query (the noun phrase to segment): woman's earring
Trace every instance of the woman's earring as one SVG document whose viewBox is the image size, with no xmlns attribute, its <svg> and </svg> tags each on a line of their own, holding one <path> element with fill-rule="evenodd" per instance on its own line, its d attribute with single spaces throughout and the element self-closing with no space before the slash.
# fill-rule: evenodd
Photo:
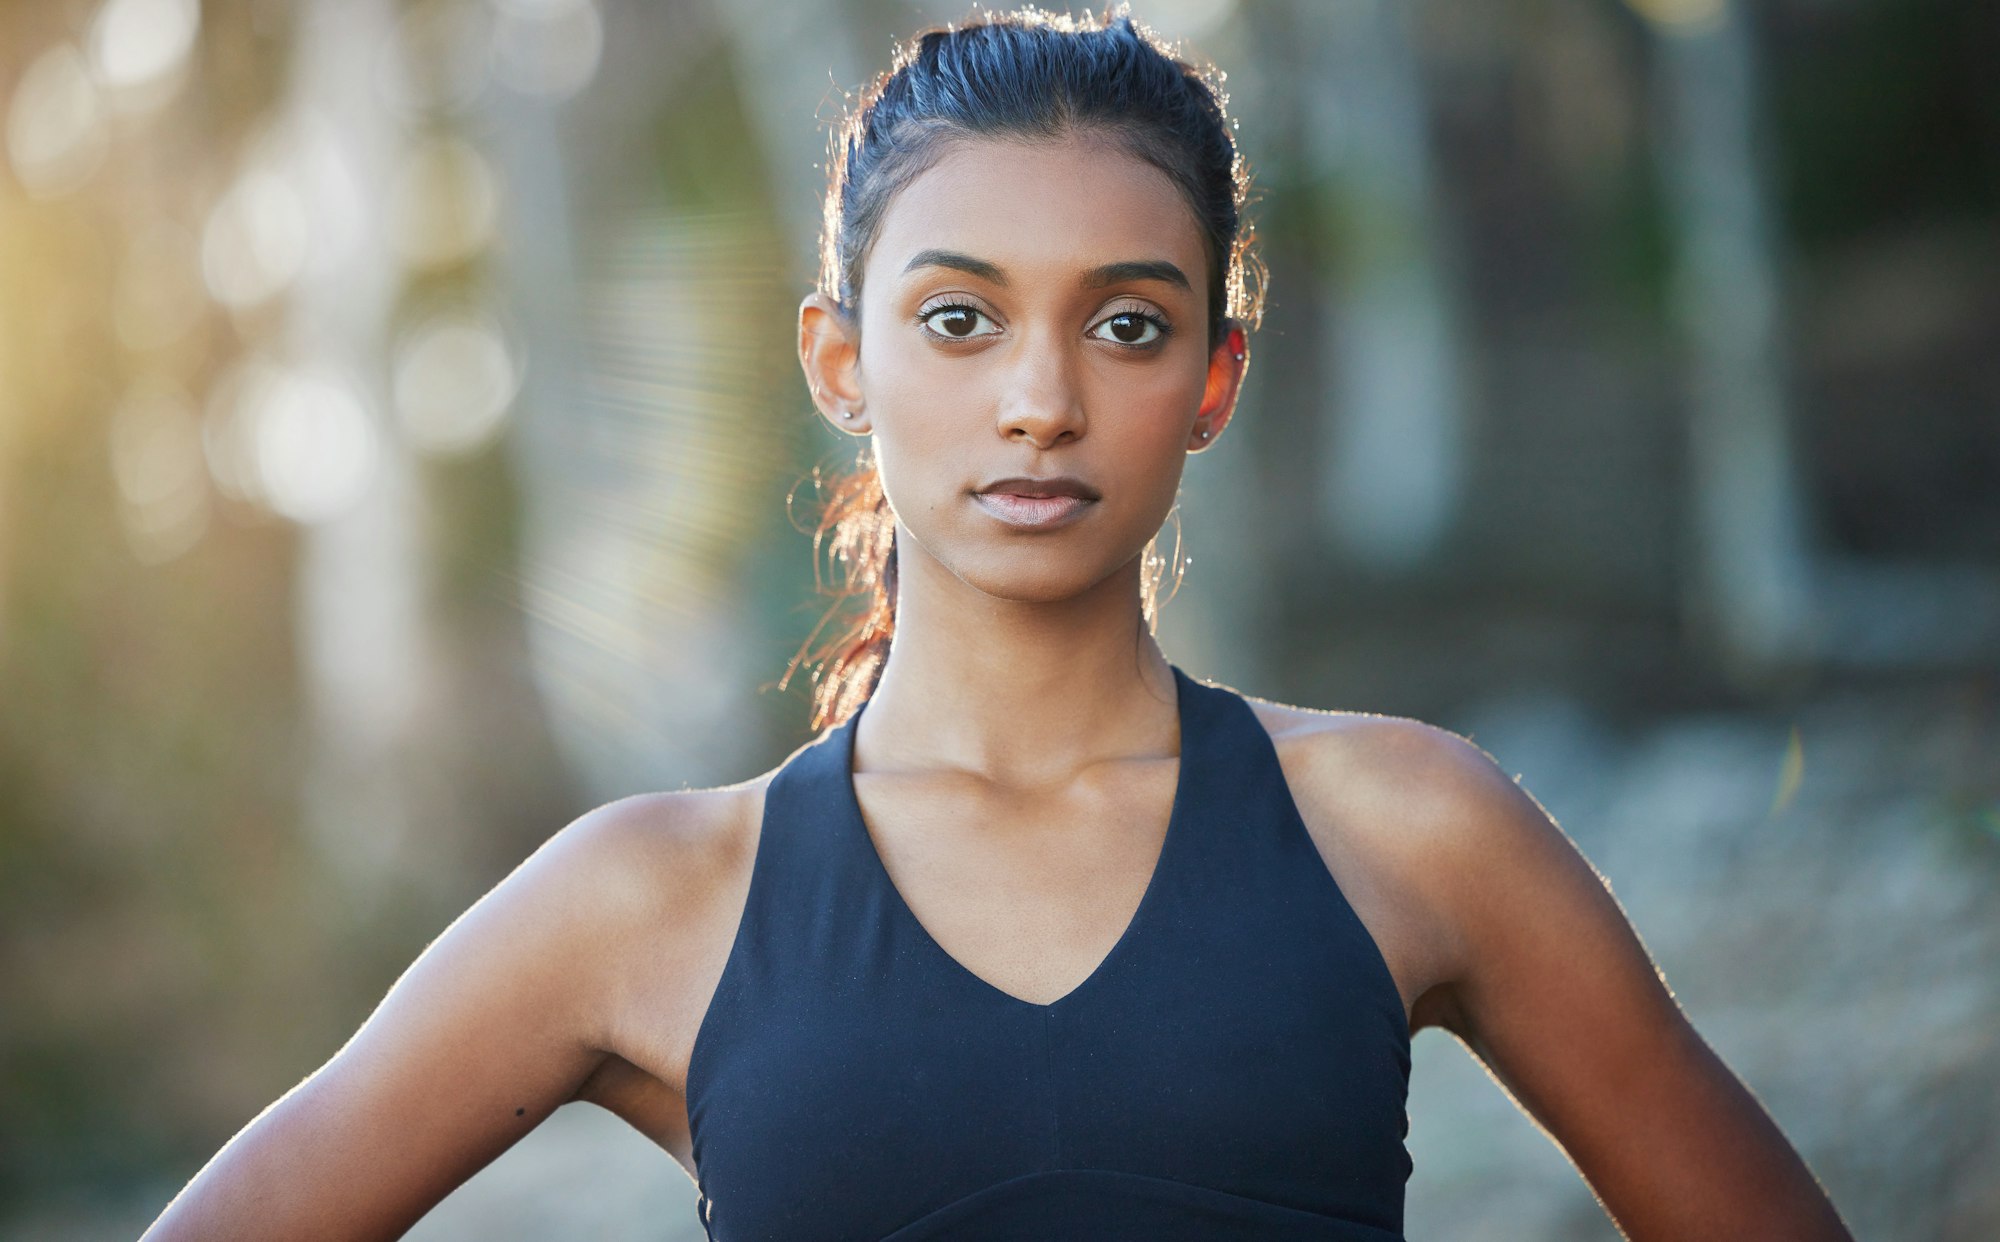
<svg viewBox="0 0 2000 1242">
<path fill-rule="evenodd" d="M 843 409 L 840 415 L 843 420 L 853 420 L 856 416 L 855 411 L 848 409 Z M 812 386 L 812 393 L 817 398 L 824 398 L 824 391 L 821 385 L 816 384 Z"/>
<path fill-rule="evenodd" d="M 1207 429 L 1202 429 L 1199 433 L 1200 438 L 1205 439 L 1209 438 L 1211 432 Z"/>
</svg>

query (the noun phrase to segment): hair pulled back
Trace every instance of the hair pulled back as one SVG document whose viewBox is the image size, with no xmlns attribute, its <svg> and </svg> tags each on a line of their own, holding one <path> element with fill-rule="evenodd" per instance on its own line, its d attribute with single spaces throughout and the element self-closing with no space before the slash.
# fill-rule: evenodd
<svg viewBox="0 0 2000 1242">
<path fill-rule="evenodd" d="M 920 32 L 899 46 L 891 68 L 868 84 L 832 134 L 820 251 L 819 289 L 838 304 L 851 329 L 859 331 L 863 268 L 888 206 L 897 192 L 937 162 L 956 140 L 971 138 L 1061 139 L 1082 132 L 1107 138 L 1164 173 L 1184 196 L 1206 244 L 1210 349 L 1220 344 L 1231 318 L 1253 327 L 1260 316 L 1264 273 L 1244 213 L 1250 182 L 1226 114 L 1221 72 L 1191 65 L 1131 17 L 1122 2 L 1094 20 L 1024 8 Z M 815 664 L 813 729 L 842 723 L 874 692 L 895 628 L 896 558 L 893 517 L 874 465 L 864 454 L 853 473 L 810 476 L 825 499 L 814 535 L 816 586 L 836 602 L 793 659 L 781 687 L 804 660 Z M 1161 559 L 1150 542 L 1142 562 L 1145 621 L 1156 625 Z M 861 610 L 838 635 L 813 652 L 815 638 L 858 601 Z M 835 584 L 824 581 L 817 558 L 824 551 L 834 567 Z"/>
</svg>

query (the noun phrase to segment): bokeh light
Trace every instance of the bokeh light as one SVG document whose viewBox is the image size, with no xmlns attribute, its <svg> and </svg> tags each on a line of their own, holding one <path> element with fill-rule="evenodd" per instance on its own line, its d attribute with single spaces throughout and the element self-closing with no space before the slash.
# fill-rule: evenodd
<svg viewBox="0 0 2000 1242">
<path fill-rule="evenodd" d="M 295 186 L 274 167 L 253 167 L 232 185 L 211 211 L 203 234 L 202 269 L 208 290 L 217 300 L 235 309 L 252 308 L 266 301 L 289 286 L 303 268 L 313 240 L 305 206 Z"/>
<path fill-rule="evenodd" d="M 382 449 L 381 433 L 353 379 L 330 366 L 297 366 L 257 354 L 232 367 L 212 385 L 202 423 L 203 453 L 218 491 L 232 499 L 259 505 L 298 522 L 313 523 L 337 516 L 355 504 L 373 481 Z"/>
<path fill-rule="evenodd" d="M 499 196 L 495 176 L 487 159 L 466 140 L 445 135 L 420 141 L 404 154 L 390 198 L 391 238 L 405 262 L 418 270 L 450 266 L 470 258 L 490 243 L 497 223 Z"/>
<path fill-rule="evenodd" d="M 448 312 L 426 320 L 404 335 L 395 348 L 393 389 L 395 405 L 405 437 L 420 451 L 441 456 L 461 455 L 483 446 L 496 434 L 521 382 L 517 364 L 500 330 L 490 316 Z"/>
<path fill-rule="evenodd" d="M 43 199 L 67 193 L 83 185 L 103 162 L 108 146 L 108 129 L 102 102 L 84 59 L 74 45 L 66 42 L 51 47 L 31 63 L 14 88 L 7 116 L 7 149 L 15 176 L 29 193 Z"/>
<path fill-rule="evenodd" d="M 91 64 L 98 82 L 110 93 L 115 106 L 126 111 L 147 111 L 161 105 L 180 88 L 201 21 L 199 0 L 105 0 L 90 29 Z"/>
<path fill-rule="evenodd" d="M 373 481 L 381 450 L 379 431 L 351 382 L 329 369 L 282 370 L 271 383 L 259 389 L 257 402 L 249 409 L 258 481 L 264 499 L 276 512 L 306 524 L 337 517 L 355 504 Z"/>
</svg>

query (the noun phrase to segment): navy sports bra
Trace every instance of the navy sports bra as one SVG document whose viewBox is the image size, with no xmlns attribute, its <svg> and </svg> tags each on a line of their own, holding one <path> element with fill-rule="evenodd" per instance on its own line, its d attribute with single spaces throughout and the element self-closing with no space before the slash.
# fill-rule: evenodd
<svg viewBox="0 0 2000 1242">
<path fill-rule="evenodd" d="M 1401 1238 L 1407 1155 L 1408 1024 L 1390 969 L 1315 848 L 1288 789 L 1271 739 L 1242 696 L 1174 669 L 1182 736 L 1178 779 L 1162 852 L 1134 917 L 1096 971 L 1056 1002 L 1036 1005 L 994 988 L 943 951 L 901 899 L 869 837 L 850 778 L 857 713 L 790 757 L 770 781 L 748 895 L 731 951 L 691 1052 L 686 1093 L 702 1219 L 713 1242 L 1033 1239 L 1384 1242 Z"/>
</svg>

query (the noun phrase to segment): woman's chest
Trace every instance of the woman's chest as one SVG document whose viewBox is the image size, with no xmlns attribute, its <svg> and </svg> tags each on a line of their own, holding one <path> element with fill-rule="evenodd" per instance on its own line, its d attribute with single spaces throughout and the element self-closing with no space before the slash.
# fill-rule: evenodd
<svg viewBox="0 0 2000 1242">
<path fill-rule="evenodd" d="M 1110 1170 L 1204 1188 L 1220 1195 L 1333 1215 L 1365 1217 L 1406 1180 L 1408 1049 L 1403 1013 L 1350 928 L 1291 929 L 1310 943 L 1279 939 L 1278 922 L 1246 910 L 1237 931 L 1174 918 L 1162 902 L 1090 977 L 1051 1005 L 1024 1003 L 941 961 L 932 947 L 892 935 L 823 958 L 812 972 L 737 962 L 690 1070 L 688 1112 L 697 1177 L 729 1237 L 828 1236 L 878 1237 L 1009 1179 L 1068 1169 Z"/>
<path fill-rule="evenodd" d="M 933 841 L 910 836 L 896 804 L 858 794 L 848 726 L 796 756 L 770 785 L 740 920 L 687 1056 L 684 1083 L 692 1159 L 713 1237 L 880 1236 L 1030 1183 L 1060 1194 L 1072 1175 L 1091 1179 L 1098 1206 L 1178 1186 L 1228 1213 L 1296 1212 L 1397 1229 L 1406 1173 L 1409 1008 L 1385 947 L 1345 894 L 1350 883 L 1378 898 L 1393 887 L 1355 879 L 1371 852 L 1324 848 L 1303 807 L 1322 808 L 1316 787 L 1301 801 L 1272 738 L 1237 696 L 1182 681 L 1183 740 L 1174 781 L 1136 782 L 1111 804 L 1078 811 L 1085 822 L 1040 857 L 925 853 L 947 841 L 964 848 L 974 828 L 945 816 Z M 1042 977 L 1046 992 L 1006 988 L 1006 956 L 974 956 L 984 938 L 1025 942 L 1020 958 L 1055 956 L 1068 973 Z M 997 899 L 971 899 L 951 887 L 999 878 Z M 1071 923 L 1038 946 L 1023 928 Z M 1089 832 L 1099 852 L 1062 854 Z M 1028 1210 L 1052 1203 L 1039 1189 Z"/>
</svg>

